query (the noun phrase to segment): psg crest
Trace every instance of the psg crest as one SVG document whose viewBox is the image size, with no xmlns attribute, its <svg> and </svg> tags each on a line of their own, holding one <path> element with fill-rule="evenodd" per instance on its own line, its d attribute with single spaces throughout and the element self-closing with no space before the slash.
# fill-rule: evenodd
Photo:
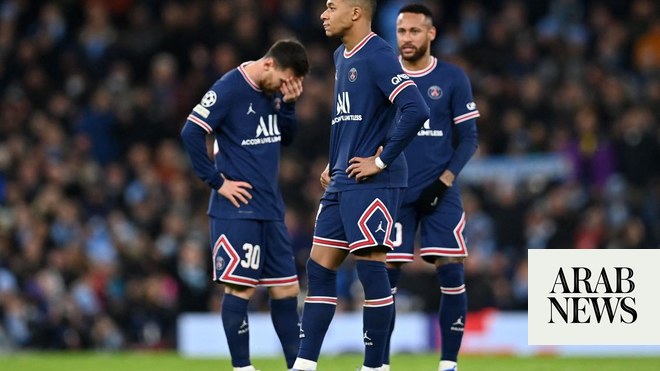
<svg viewBox="0 0 660 371">
<path fill-rule="evenodd" d="M 355 82 L 357 78 L 358 74 L 356 68 L 351 68 L 349 71 L 348 77 L 350 82 Z"/>
<path fill-rule="evenodd" d="M 223 270 L 224 266 L 224 262 L 225 264 L 223 257 L 218 255 L 215 260 L 215 269 L 220 271 Z"/>
<path fill-rule="evenodd" d="M 427 93 L 430 98 L 436 100 L 441 98 L 443 94 L 443 93 L 442 89 L 438 86 L 436 85 L 432 85 L 434 86 L 429 87 Z"/>
</svg>

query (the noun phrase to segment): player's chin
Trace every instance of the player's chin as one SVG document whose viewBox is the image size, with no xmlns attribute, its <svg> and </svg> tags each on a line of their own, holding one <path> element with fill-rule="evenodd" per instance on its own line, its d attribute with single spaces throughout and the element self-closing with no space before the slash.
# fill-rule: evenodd
<svg viewBox="0 0 660 371">
<path fill-rule="evenodd" d="M 407 61 L 414 60 L 415 60 L 416 52 L 414 51 L 401 51 L 400 54 L 402 58 L 403 59 Z"/>
</svg>

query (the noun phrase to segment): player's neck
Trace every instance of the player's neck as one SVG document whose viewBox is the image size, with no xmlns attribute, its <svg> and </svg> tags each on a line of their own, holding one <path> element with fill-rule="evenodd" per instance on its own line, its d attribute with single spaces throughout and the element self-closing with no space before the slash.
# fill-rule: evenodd
<svg viewBox="0 0 660 371">
<path fill-rule="evenodd" d="M 401 57 L 402 62 L 402 66 L 407 70 L 412 71 L 416 71 L 421 70 L 426 68 L 430 65 L 431 61 L 431 56 L 429 52 L 420 58 L 414 61 L 406 60 Z"/>
<path fill-rule="evenodd" d="M 357 23 L 344 34 L 342 38 L 342 42 L 348 52 L 352 51 L 364 38 L 372 32 L 371 25 L 370 23 Z"/>
</svg>

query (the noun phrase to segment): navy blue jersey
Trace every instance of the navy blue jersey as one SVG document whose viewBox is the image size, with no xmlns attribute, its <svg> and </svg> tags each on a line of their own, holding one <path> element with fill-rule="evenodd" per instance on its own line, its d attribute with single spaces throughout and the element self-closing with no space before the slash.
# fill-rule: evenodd
<svg viewBox="0 0 660 371">
<path fill-rule="evenodd" d="M 186 135 L 186 127 L 182 133 L 185 145 L 197 174 L 213 188 L 209 204 L 208 213 L 212 217 L 230 219 L 284 220 L 284 205 L 280 190 L 278 178 L 280 158 L 280 145 L 289 143 L 295 127 L 295 114 L 294 105 L 283 103 L 280 95 L 266 95 L 248 76 L 243 69 L 245 64 L 228 72 L 217 81 L 188 116 L 186 126 L 191 129 L 195 127 L 200 128 L 207 134 L 213 133 L 215 137 L 215 163 L 213 168 L 209 168 L 212 164 L 206 153 L 204 143 L 204 156 L 200 156 L 199 142 L 189 143 L 190 134 Z M 254 188 L 249 191 L 253 197 L 248 204 L 237 208 L 217 192 L 223 182 L 221 177 L 232 180 L 249 182 Z"/>
<path fill-rule="evenodd" d="M 430 109 L 430 120 L 426 122 L 408 147 L 404 151 L 408 166 L 409 178 L 409 187 L 404 198 L 404 203 L 413 202 L 418 198 L 421 190 L 437 179 L 444 170 L 449 168 L 456 177 L 475 151 L 477 146 L 477 138 L 476 119 L 480 114 L 474 101 L 469 80 L 463 70 L 454 65 L 437 60 L 435 57 L 431 57 L 431 63 L 427 68 L 417 71 L 404 70 L 415 82 Z"/>
<path fill-rule="evenodd" d="M 331 180 L 327 192 L 338 192 L 353 189 L 382 188 L 398 188 L 407 186 L 406 162 L 401 153 L 427 117 L 428 112 L 413 81 L 403 71 L 390 45 L 374 33 L 370 33 L 349 53 L 343 44 L 335 51 L 334 58 L 336 69 L 336 78 L 334 90 L 334 110 L 331 129 L 329 163 Z M 346 170 L 352 157 L 369 157 L 375 154 L 379 146 L 386 146 L 381 158 L 388 167 L 364 183 L 357 183 L 354 178 L 348 178 Z M 392 131 L 398 108 L 408 109 L 407 121 L 401 120 L 401 130 Z"/>
</svg>

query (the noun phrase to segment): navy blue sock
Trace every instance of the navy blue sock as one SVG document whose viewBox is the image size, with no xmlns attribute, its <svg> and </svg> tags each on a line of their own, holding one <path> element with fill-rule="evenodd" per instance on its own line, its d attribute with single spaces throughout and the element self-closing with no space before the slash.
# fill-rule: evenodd
<svg viewBox="0 0 660 371">
<path fill-rule="evenodd" d="M 383 364 L 390 364 L 390 347 L 391 339 L 395 324 L 396 314 L 396 307 L 397 306 L 393 305 L 392 310 L 392 318 L 384 352 Z M 398 268 L 388 268 L 387 271 L 391 289 L 392 295 L 394 296 L 396 292 L 396 288 L 398 284 L 399 279 L 401 270 Z"/>
<path fill-rule="evenodd" d="M 467 295 L 465 290 L 464 277 L 464 268 L 462 263 L 451 263 L 440 266 L 437 270 L 438 277 L 441 283 L 441 290 L 442 294 L 439 312 L 439 318 L 441 337 L 441 359 L 456 362 L 460 348 L 463 335 L 467 312 Z"/>
<path fill-rule="evenodd" d="M 305 301 L 300 331 L 300 347 L 297 357 L 316 362 L 318 361 L 320 351 L 325 335 L 334 315 L 337 302 L 336 271 L 331 270 L 324 267 L 315 262 L 310 258 L 307 263 L 308 289 L 308 294 Z"/>
<path fill-rule="evenodd" d="M 358 276 L 364 288 L 365 300 L 363 311 L 363 338 L 365 345 L 365 351 L 364 366 L 374 368 L 382 367 L 383 361 L 384 353 L 391 324 L 393 311 L 393 298 L 387 273 L 386 267 L 384 262 L 364 260 L 358 260 L 356 264 Z"/>
<path fill-rule="evenodd" d="M 276 332 L 281 343 L 287 364 L 287 368 L 292 368 L 299 348 L 299 328 L 298 326 L 299 318 L 297 310 L 297 298 L 274 299 L 270 299 L 271 318 Z"/>
<path fill-rule="evenodd" d="M 233 367 L 244 367 L 251 365 L 249 354 L 249 329 L 247 313 L 248 300 L 229 294 L 225 293 L 222 304 L 221 314 L 224 328 L 232 360 Z"/>
</svg>

